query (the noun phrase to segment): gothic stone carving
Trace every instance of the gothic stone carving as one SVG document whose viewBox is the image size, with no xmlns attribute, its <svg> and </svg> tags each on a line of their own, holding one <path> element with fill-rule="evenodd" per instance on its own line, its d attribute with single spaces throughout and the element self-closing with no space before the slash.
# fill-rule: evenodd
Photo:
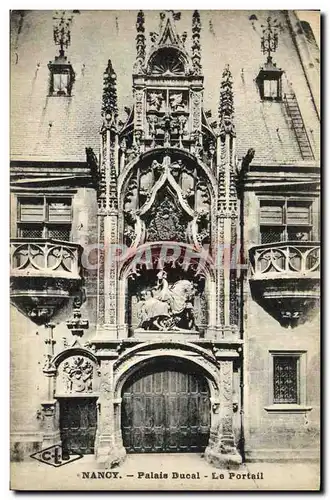
<svg viewBox="0 0 330 500">
<path fill-rule="evenodd" d="M 173 201 L 168 198 L 164 198 L 160 203 L 155 205 L 150 214 L 151 216 L 150 222 L 148 226 L 148 235 L 147 237 L 148 241 L 186 241 L 185 230 L 185 226 L 182 215 L 178 214 L 178 209 Z"/>
<path fill-rule="evenodd" d="M 187 280 L 178 280 L 173 285 L 169 285 L 166 272 L 162 270 L 157 274 L 158 279 L 157 284 L 154 288 L 148 288 L 141 291 L 138 306 L 138 311 L 139 327 L 144 330 L 160 330 L 189 331 L 195 328 L 194 310 L 193 303 L 195 292 L 194 284 Z"/>
<path fill-rule="evenodd" d="M 87 358 L 83 356 L 74 356 L 67 359 L 60 365 L 57 384 L 57 392 L 63 394 L 86 393 L 91 393 L 93 392 L 94 364 Z"/>
<path fill-rule="evenodd" d="M 169 157 L 164 157 L 162 163 L 155 159 L 148 164 L 140 165 L 132 173 L 126 185 L 123 205 L 125 217 L 124 224 L 124 243 L 130 246 L 134 243 L 136 245 L 149 241 L 178 241 L 192 243 L 197 247 L 210 242 L 211 224 L 211 200 L 209 186 L 199 166 L 177 159 L 173 160 Z"/>
<path fill-rule="evenodd" d="M 147 95 L 148 111 L 157 111 L 159 112 L 164 111 L 165 99 L 165 95 L 163 91 L 149 91 Z"/>
</svg>

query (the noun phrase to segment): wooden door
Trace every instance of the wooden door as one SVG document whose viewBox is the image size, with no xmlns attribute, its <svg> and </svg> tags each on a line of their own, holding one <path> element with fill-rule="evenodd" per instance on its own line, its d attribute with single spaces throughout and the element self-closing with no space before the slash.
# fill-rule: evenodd
<svg viewBox="0 0 330 500">
<path fill-rule="evenodd" d="M 153 452 L 202 452 L 208 444 L 210 423 L 210 402 L 208 386 L 205 377 L 199 374 L 189 372 L 183 368 L 169 367 L 159 367 L 159 368 L 148 373 L 138 374 L 128 381 L 123 390 L 122 413 L 122 429 L 124 446 L 130 453 Z"/>
<path fill-rule="evenodd" d="M 94 445 L 97 423 L 97 419 L 96 398 L 66 398 L 60 400 L 60 427 L 63 451 L 82 454 L 94 454 Z"/>
</svg>

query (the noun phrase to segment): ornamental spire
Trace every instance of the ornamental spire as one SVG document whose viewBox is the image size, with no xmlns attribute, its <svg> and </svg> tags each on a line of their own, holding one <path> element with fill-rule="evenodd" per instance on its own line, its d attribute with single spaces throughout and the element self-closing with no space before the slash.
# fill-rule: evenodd
<svg viewBox="0 0 330 500">
<path fill-rule="evenodd" d="M 271 17 L 267 17 L 267 25 L 261 25 L 262 28 L 261 47 L 263 54 L 267 54 L 267 64 L 273 64 L 271 53 L 276 52 L 278 45 L 278 30 L 280 26 L 277 22 L 277 20 L 272 21 Z"/>
<path fill-rule="evenodd" d="M 233 90 L 232 91 L 233 82 L 232 75 L 229 68 L 229 65 L 227 64 L 223 72 L 222 76 L 220 92 L 219 117 L 220 135 L 229 134 L 235 135 L 235 130 L 233 121 L 234 113 Z"/>
<path fill-rule="evenodd" d="M 195 10 L 192 17 L 192 59 L 193 67 L 195 74 L 200 75 L 202 70 L 201 61 L 201 51 L 200 38 L 201 24 L 199 11 Z"/>
<path fill-rule="evenodd" d="M 71 26 L 73 18 L 73 15 L 69 15 L 64 11 L 56 11 L 53 17 L 54 24 L 53 29 L 53 36 L 55 44 L 60 47 L 59 53 L 60 57 L 64 57 L 65 54 L 64 49 L 67 49 L 71 43 Z"/>
<path fill-rule="evenodd" d="M 142 10 L 140 10 L 137 15 L 136 30 L 137 30 L 136 43 L 136 61 L 134 65 L 134 71 L 140 74 L 145 62 L 145 55 L 146 49 L 145 36 L 144 31 L 145 33 L 144 20 L 145 22 L 144 14 Z"/>
<path fill-rule="evenodd" d="M 117 76 L 113 68 L 111 60 L 109 58 L 107 67 L 104 73 L 103 87 L 102 106 L 102 114 L 104 121 L 106 125 L 116 125 L 116 121 L 118 116 L 117 95 L 117 90 L 116 86 Z"/>
</svg>

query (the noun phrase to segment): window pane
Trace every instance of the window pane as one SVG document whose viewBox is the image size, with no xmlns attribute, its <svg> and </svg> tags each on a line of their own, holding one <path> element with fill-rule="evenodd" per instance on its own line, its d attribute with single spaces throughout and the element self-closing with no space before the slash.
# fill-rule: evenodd
<svg viewBox="0 0 330 500">
<path fill-rule="evenodd" d="M 19 231 L 19 236 L 23 238 L 35 239 L 36 238 L 42 238 L 43 236 L 43 227 L 38 225 L 34 225 L 36 226 L 22 226 Z"/>
<path fill-rule="evenodd" d="M 53 74 L 53 89 L 55 93 L 56 93 L 61 90 L 61 75 L 59 74 Z"/>
<path fill-rule="evenodd" d="M 54 222 L 71 221 L 71 200 L 67 199 L 62 200 L 58 199 L 59 200 L 49 200 L 49 206 L 48 217 L 50 222 Z"/>
<path fill-rule="evenodd" d="M 274 356 L 274 403 L 299 403 L 298 398 L 298 356 Z"/>
<path fill-rule="evenodd" d="M 69 241 L 70 239 L 70 226 L 65 225 L 67 226 L 50 226 L 48 229 L 48 237 L 54 239 L 65 241 Z"/>
<path fill-rule="evenodd" d="M 272 227 L 262 226 L 261 229 L 261 244 L 263 244 L 281 242 L 283 238 L 282 239 L 283 232 L 283 228 L 279 227 Z"/>
<path fill-rule="evenodd" d="M 278 93 L 278 81 L 276 80 L 264 80 L 264 97 L 275 98 L 277 97 Z"/>
<path fill-rule="evenodd" d="M 20 211 L 20 220 L 24 222 L 25 221 L 44 221 L 44 202 L 42 198 L 30 199 L 24 199 L 19 199 Z"/>
<path fill-rule="evenodd" d="M 61 76 L 61 90 L 66 90 L 68 86 L 68 76 L 70 76 L 66 73 L 67 74 L 63 74 L 59 75 Z"/>
<path fill-rule="evenodd" d="M 310 224 L 310 203 L 301 202 L 295 201 L 297 202 L 288 202 L 287 211 L 287 224 L 301 224 L 306 225 Z"/>
<path fill-rule="evenodd" d="M 267 201 L 260 201 L 260 222 L 263 224 L 283 224 L 283 202 L 273 201 L 275 202 Z"/>
<path fill-rule="evenodd" d="M 69 74 L 55 73 L 53 75 L 53 92 L 56 94 L 65 95 L 67 94 L 68 82 Z"/>
</svg>

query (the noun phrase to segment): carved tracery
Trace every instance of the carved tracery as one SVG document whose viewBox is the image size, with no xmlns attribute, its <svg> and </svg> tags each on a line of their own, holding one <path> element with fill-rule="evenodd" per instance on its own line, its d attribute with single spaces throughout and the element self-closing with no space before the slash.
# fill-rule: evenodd
<svg viewBox="0 0 330 500">
<path fill-rule="evenodd" d="M 172 159 L 166 155 L 138 165 L 132 172 L 126 184 L 123 200 L 123 207 L 125 215 L 124 230 L 124 243 L 129 246 L 135 246 L 150 241 L 174 241 L 190 243 L 198 247 L 210 241 L 211 202 L 210 189 L 205 175 L 200 167 L 192 162 L 179 159 Z"/>
<path fill-rule="evenodd" d="M 165 196 L 160 196 L 151 209 L 146 220 L 147 233 L 146 237 L 147 241 L 185 241 L 187 237 L 186 236 L 187 216 L 183 212 L 181 207 L 175 200 L 165 193 Z"/>
<path fill-rule="evenodd" d="M 148 66 L 150 74 L 161 75 L 180 75 L 184 74 L 184 64 L 182 60 L 178 56 L 178 52 L 171 48 L 165 48 L 158 51 L 151 59 Z"/>
</svg>

